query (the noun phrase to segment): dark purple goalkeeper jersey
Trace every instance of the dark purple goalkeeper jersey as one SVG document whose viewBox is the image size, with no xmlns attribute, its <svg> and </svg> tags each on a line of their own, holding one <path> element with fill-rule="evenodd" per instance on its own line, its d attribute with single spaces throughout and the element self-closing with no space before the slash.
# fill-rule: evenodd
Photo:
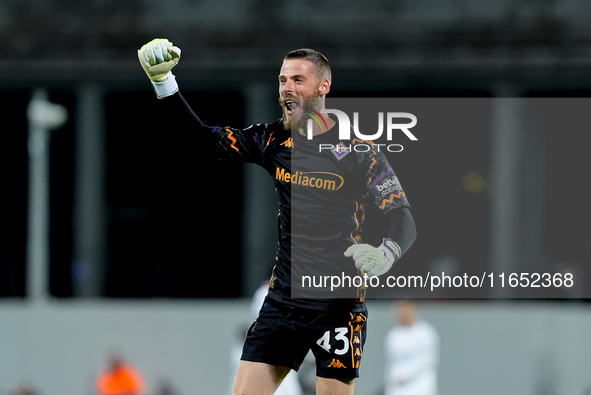
<svg viewBox="0 0 591 395">
<path fill-rule="evenodd" d="M 383 215 L 396 208 L 410 207 L 396 175 L 382 152 L 370 142 L 354 138 L 344 141 L 338 140 L 338 128 L 334 128 L 309 140 L 299 135 L 293 137 L 284 128 L 280 120 L 269 124 L 256 124 L 244 129 L 204 126 L 202 131 L 216 147 L 219 159 L 226 160 L 236 160 L 256 164 L 263 167 L 273 179 L 279 204 L 278 227 L 278 247 L 275 264 L 270 282 L 269 296 L 282 302 L 298 306 L 321 310 L 345 306 L 352 311 L 363 308 L 365 290 L 353 283 L 349 285 L 332 288 L 330 283 L 320 287 L 314 287 L 329 276 L 352 279 L 360 274 L 352 258 L 343 256 L 346 249 L 353 244 L 363 243 L 363 227 L 366 205 L 375 205 Z"/>
</svg>

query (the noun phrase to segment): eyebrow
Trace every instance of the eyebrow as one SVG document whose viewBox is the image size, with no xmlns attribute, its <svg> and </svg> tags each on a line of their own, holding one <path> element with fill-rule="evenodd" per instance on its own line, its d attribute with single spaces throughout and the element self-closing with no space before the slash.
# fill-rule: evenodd
<svg viewBox="0 0 591 395">
<path fill-rule="evenodd" d="M 307 79 L 307 77 L 306 77 L 302 74 L 297 74 L 292 76 L 289 78 L 295 79 L 293 78 L 298 78 Z M 287 79 L 287 77 L 283 75 L 280 75 L 279 74 L 278 79 L 285 78 Z"/>
</svg>

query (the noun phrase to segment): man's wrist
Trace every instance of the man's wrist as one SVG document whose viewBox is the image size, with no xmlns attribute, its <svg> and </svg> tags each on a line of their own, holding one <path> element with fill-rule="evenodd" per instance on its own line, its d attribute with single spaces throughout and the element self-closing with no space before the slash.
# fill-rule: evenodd
<svg viewBox="0 0 591 395">
<path fill-rule="evenodd" d="M 169 96 L 173 95 L 174 93 L 178 92 L 178 85 L 175 76 L 169 71 L 167 75 L 167 79 L 163 81 L 151 81 L 155 92 L 158 99 L 162 99 Z"/>
<path fill-rule="evenodd" d="M 388 238 L 384 238 L 380 248 L 384 253 L 386 271 L 388 271 L 395 262 L 400 258 L 401 254 L 401 249 L 399 245 L 395 242 Z"/>
</svg>

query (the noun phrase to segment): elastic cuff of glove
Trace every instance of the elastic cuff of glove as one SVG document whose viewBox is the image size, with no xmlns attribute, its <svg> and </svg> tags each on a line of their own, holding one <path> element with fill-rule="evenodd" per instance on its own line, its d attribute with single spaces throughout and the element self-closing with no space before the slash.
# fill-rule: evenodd
<svg viewBox="0 0 591 395">
<path fill-rule="evenodd" d="M 178 92 L 178 85 L 175 77 L 172 72 L 168 72 L 166 80 L 158 82 L 152 81 L 152 83 L 155 92 L 158 99 L 162 99 L 166 97 L 170 96 L 177 92 Z"/>
<path fill-rule="evenodd" d="M 397 243 L 387 238 L 388 239 L 383 239 L 383 243 L 377 248 L 384 253 L 384 265 L 383 269 L 376 275 L 381 275 L 389 271 L 393 264 L 401 257 L 401 252 L 400 248 Z"/>
<path fill-rule="evenodd" d="M 394 263 L 399 259 L 402 254 L 401 253 L 401 249 L 399 245 L 395 242 L 388 238 L 384 238 L 381 247 L 382 247 L 391 254 L 392 258 L 394 259 L 393 262 Z"/>
</svg>

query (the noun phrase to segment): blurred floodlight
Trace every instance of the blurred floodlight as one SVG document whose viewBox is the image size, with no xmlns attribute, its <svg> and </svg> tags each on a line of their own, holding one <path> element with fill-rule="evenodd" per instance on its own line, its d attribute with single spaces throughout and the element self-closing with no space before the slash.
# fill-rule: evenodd
<svg viewBox="0 0 591 395">
<path fill-rule="evenodd" d="M 47 91 L 40 89 L 36 89 L 33 93 L 27 109 L 27 120 L 34 126 L 46 129 L 56 129 L 64 125 L 68 118 L 68 114 L 67 110 L 64 106 L 50 102 L 48 99 Z"/>
<path fill-rule="evenodd" d="M 29 123 L 29 135 L 28 139 L 29 159 L 28 215 L 27 236 L 27 293 L 37 302 L 42 302 L 48 294 L 47 281 L 49 274 L 49 170 L 50 154 L 48 144 L 51 130 L 61 127 L 68 120 L 68 112 L 64 106 L 49 102 L 47 90 L 39 89 L 33 92 L 27 110 L 27 116 Z"/>
<path fill-rule="evenodd" d="M 480 173 L 476 172 L 468 172 L 463 178 L 463 186 L 465 190 L 473 194 L 476 194 L 484 191 L 486 186 L 486 181 Z"/>
</svg>

